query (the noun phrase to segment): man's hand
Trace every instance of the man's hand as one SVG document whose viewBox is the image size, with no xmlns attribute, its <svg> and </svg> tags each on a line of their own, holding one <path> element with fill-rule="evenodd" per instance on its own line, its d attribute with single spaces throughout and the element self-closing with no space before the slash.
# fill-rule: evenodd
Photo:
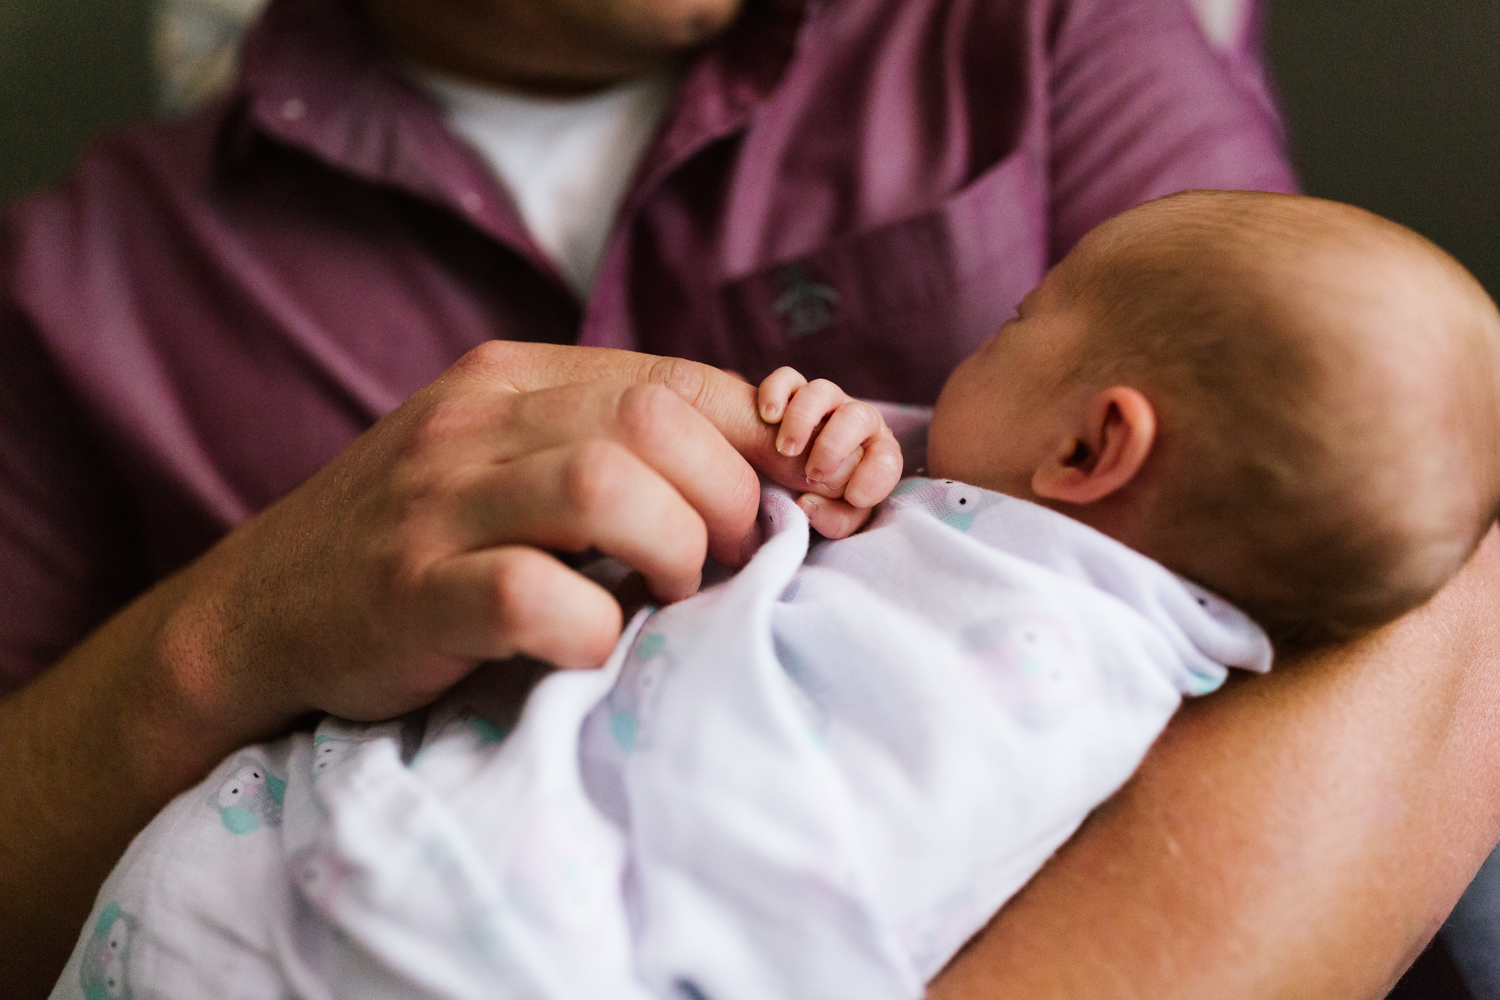
<svg viewBox="0 0 1500 1000">
<path fill-rule="evenodd" d="M 496 346 L 517 385 L 534 385 L 557 379 L 587 382 L 627 379 L 631 384 L 665 385 L 710 420 L 730 444 L 760 472 L 778 484 L 803 492 L 800 502 L 816 530 L 830 538 L 844 537 L 857 529 L 900 478 L 902 464 L 901 449 L 874 405 L 853 400 L 829 382 L 818 380 L 810 385 L 791 368 L 778 369 L 758 390 L 739 377 L 697 362 L 605 349 L 510 344 Z M 786 454 L 782 418 L 764 419 L 763 403 L 779 398 L 782 408 L 794 392 L 802 399 L 798 409 L 811 414 L 821 400 L 825 411 L 802 429 L 803 443 L 832 410 L 843 410 L 833 437 L 807 461 L 800 448 Z M 858 434 L 866 428 L 851 449 L 860 453 L 857 470 L 842 475 L 834 461 L 831 472 L 822 470 L 822 457 L 841 450 L 840 461 L 849 453 L 838 442 L 841 437 Z M 720 562 L 734 562 L 716 554 Z M 767 385 L 775 395 L 766 397 Z"/>
<path fill-rule="evenodd" d="M 316 709 L 355 719 L 385 718 L 427 704 L 483 660 L 525 654 L 566 667 L 595 667 L 607 656 L 621 629 L 620 611 L 608 593 L 545 552 L 598 550 L 640 571 L 656 599 L 669 603 L 695 593 L 706 554 L 733 566 L 755 521 L 758 481 L 736 446 L 784 481 L 801 487 L 804 478 L 775 452 L 755 418 L 748 387 L 708 366 L 623 352 L 496 342 L 477 349 L 379 423 L 305 485 L 241 529 L 205 562 L 217 600 L 211 622 L 236 670 L 274 676 L 276 715 L 283 719 Z M 201 636 L 205 619 L 195 617 L 190 631 Z"/>
<path fill-rule="evenodd" d="M 764 380 L 758 390 L 757 406 L 760 417 L 767 425 L 779 425 L 774 446 L 779 455 L 792 459 L 807 453 L 804 475 L 815 491 L 799 500 L 816 530 L 830 538 L 846 537 L 866 521 L 872 507 L 886 497 L 900 479 L 902 468 L 901 449 L 875 405 L 853 399 L 832 382 L 822 379 L 811 382 L 791 367 L 781 367 Z"/>
<path fill-rule="evenodd" d="M 45 992 L 77 934 L 100 882 L 133 835 L 171 798 L 192 785 L 230 750 L 279 733 L 305 712 L 326 711 L 356 719 L 387 718 L 429 703 L 484 660 L 524 653 L 572 668 L 598 665 L 618 638 L 621 613 L 611 596 L 544 551 L 599 549 L 639 569 L 659 601 L 694 593 L 705 554 L 734 565 L 756 520 L 759 481 L 740 451 L 785 485 L 806 490 L 800 463 L 775 453 L 774 432 L 756 417 L 753 387 L 707 366 L 616 351 L 494 342 L 477 349 L 378 423 L 308 482 L 232 533 L 201 558 L 137 598 L 30 685 L 0 701 L 0 765 L 10 777 L 0 796 L 0 978 L 17 997 Z"/>
</svg>

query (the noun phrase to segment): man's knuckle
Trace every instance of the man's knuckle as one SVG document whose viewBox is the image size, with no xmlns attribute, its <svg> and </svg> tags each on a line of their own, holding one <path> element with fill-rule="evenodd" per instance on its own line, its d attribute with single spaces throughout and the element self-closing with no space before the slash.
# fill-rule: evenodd
<svg viewBox="0 0 1500 1000">
<path fill-rule="evenodd" d="M 681 358 L 664 357 L 656 360 L 652 365 L 648 375 L 648 382 L 653 386 L 663 387 L 680 400 L 695 403 L 701 396 L 707 384 L 707 371 L 704 365 Z"/>
<path fill-rule="evenodd" d="M 419 454 L 453 445 L 458 440 L 469 434 L 476 427 L 477 417 L 473 408 L 462 397 L 435 400 L 411 426 L 408 439 L 409 450 Z"/>
<path fill-rule="evenodd" d="M 514 643 L 523 639 L 538 615 L 547 611 L 538 599 L 544 590 L 539 584 L 543 558 L 540 553 L 517 549 L 506 558 L 498 560 L 490 580 L 490 612 L 497 634 L 507 642 Z"/>
<path fill-rule="evenodd" d="M 512 367 L 514 359 L 514 349 L 510 342 L 499 340 L 489 340 L 467 351 L 454 366 L 454 370 L 487 378 L 503 378 L 506 372 Z"/>
<path fill-rule="evenodd" d="M 658 385 L 631 386 L 621 394 L 617 412 L 617 422 L 620 434 L 627 442 L 639 446 L 660 438 L 681 419 L 684 407 L 684 401 L 670 390 Z"/>
<path fill-rule="evenodd" d="M 604 440 L 594 440 L 583 443 L 573 450 L 564 465 L 562 484 L 563 499 L 569 510 L 577 517 L 591 519 L 616 507 L 623 501 L 634 464 L 629 453 L 618 445 Z"/>
</svg>

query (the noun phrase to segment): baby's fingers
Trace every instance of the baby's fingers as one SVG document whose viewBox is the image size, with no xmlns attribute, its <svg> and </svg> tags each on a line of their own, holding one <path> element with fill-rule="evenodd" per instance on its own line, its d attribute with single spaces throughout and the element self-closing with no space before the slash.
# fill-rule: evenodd
<svg viewBox="0 0 1500 1000">
<path fill-rule="evenodd" d="M 870 516 L 872 510 L 855 508 L 845 501 L 823 497 L 816 494 L 809 493 L 799 497 L 798 504 L 807 515 L 812 528 L 824 537 L 832 539 L 844 538 L 858 530 Z"/>
<path fill-rule="evenodd" d="M 861 447 L 885 431 L 884 421 L 875 407 L 866 402 L 851 400 L 842 404 L 833 412 L 811 448 L 805 474 L 809 481 L 823 488 L 820 492 L 832 492 L 838 496 L 864 457 Z"/>
<path fill-rule="evenodd" d="M 883 428 L 880 435 L 865 443 L 863 456 L 844 489 L 844 499 L 854 507 L 867 509 L 884 500 L 900 481 L 903 469 L 903 459 L 899 444 L 889 430 Z"/>
<path fill-rule="evenodd" d="M 783 366 L 764 379 L 759 388 L 757 402 L 758 412 L 764 423 L 773 424 L 781 421 L 789 400 L 799 389 L 807 384 L 807 380 L 797 371 L 791 367 Z"/>
<path fill-rule="evenodd" d="M 775 448 L 781 455 L 789 457 L 801 454 L 824 418 L 848 401 L 849 397 L 835 384 L 823 379 L 818 379 L 799 388 L 787 404 L 781 421 Z"/>
</svg>

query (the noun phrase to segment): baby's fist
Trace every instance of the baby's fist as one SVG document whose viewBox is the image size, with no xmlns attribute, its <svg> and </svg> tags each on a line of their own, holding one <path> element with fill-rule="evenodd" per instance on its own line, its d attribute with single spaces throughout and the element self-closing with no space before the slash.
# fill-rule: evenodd
<svg viewBox="0 0 1500 1000">
<path fill-rule="evenodd" d="M 775 447 L 782 456 L 793 457 L 808 453 L 804 474 L 814 490 L 799 501 L 818 532 L 834 539 L 853 533 L 868 517 L 870 508 L 885 498 L 901 478 L 902 460 L 899 446 L 878 410 L 867 402 L 852 399 L 834 383 L 821 379 L 809 382 L 793 369 L 784 366 L 767 377 L 759 388 L 757 406 L 760 417 L 768 424 L 780 424 Z"/>
</svg>

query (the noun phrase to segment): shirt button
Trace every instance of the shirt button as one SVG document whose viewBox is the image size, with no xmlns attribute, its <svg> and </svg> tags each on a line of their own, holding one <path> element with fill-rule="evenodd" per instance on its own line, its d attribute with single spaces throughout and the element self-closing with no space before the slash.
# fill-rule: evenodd
<svg viewBox="0 0 1500 1000">
<path fill-rule="evenodd" d="M 291 122 L 299 121 L 304 118 L 307 110 L 306 104 L 302 99 L 294 97 L 284 101 L 280 108 L 281 117 L 285 120 Z"/>
<path fill-rule="evenodd" d="M 472 190 L 461 193 L 460 202 L 463 208 L 469 213 L 473 215 L 479 214 L 482 210 L 484 206 L 484 201 L 480 194 Z"/>
</svg>

